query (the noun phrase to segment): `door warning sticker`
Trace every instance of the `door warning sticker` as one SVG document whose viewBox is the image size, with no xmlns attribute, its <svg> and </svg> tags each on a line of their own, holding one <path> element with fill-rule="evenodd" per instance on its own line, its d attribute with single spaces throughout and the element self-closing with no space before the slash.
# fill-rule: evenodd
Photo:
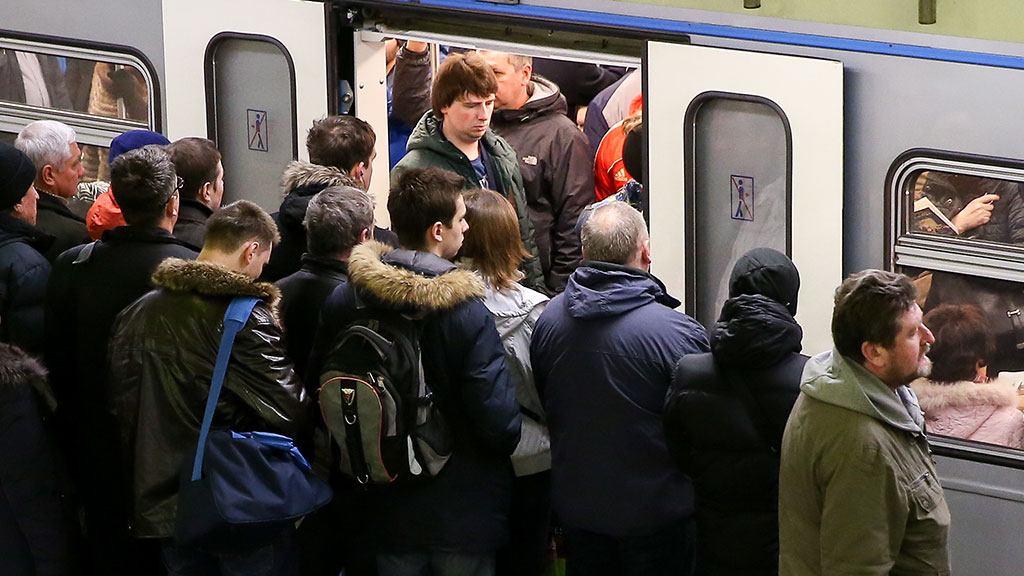
<svg viewBox="0 0 1024 576">
<path fill-rule="evenodd" d="M 268 152 L 267 124 L 267 111 L 247 109 L 248 123 L 248 146 L 249 150 Z"/>
<path fill-rule="evenodd" d="M 752 177 L 736 175 L 730 175 L 731 203 L 731 218 L 735 220 L 750 221 L 754 221 L 754 180 Z"/>
</svg>

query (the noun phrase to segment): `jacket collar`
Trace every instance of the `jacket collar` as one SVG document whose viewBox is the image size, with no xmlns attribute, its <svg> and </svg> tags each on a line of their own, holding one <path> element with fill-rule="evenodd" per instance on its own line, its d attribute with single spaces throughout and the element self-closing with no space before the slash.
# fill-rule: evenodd
<svg viewBox="0 0 1024 576">
<path fill-rule="evenodd" d="M 450 309 L 467 300 L 484 296 L 483 282 L 472 272 L 458 269 L 450 262 L 430 253 L 392 248 L 372 240 L 354 247 L 349 260 L 350 282 L 364 295 L 390 308 L 433 311 Z"/>
<path fill-rule="evenodd" d="M 146 226 L 120 226 L 113 229 L 105 231 L 102 236 L 102 242 L 119 243 L 123 242 L 138 243 L 169 244 L 175 244 L 194 249 L 190 244 L 172 236 L 172 234 L 161 228 Z"/>
<path fill-rule="evenodd" d="M 348 277 L 348 263 L 332 258 L 319 257 L 305 252 L 301 257 L 301 269 L 308 272 L 318 275 L 326 275 Z"/>
<path fill-rule="evenodd" d="M 85 219 L 80 217 L 72 212 L 68 206 L 66 201 L 62 198 L 43 191 L 39 191 L 39 198 L 37 204 L 39 210 L 44 210 L 57 213 L 64 217 L 76 220 L 85 224 Z"/>
<path fill-rule="evenodd" d="M 180 200 L 179 220 L 186 219 L 191 219 L 199 221 L 205 221 L 213 214 L 213 210 L 205 204 L 196 200 Z"/>
<path fill-rule="evenodd" d="M 176 258 L 168 258 L 159 265 L 151 278 L 155 287 L 178 292 L 194 292 L 204 296 L 242 297 L 256 297 L 261 299 L 274 310 L 280 298 L 280 290 L 272 284 L 255 281 L 243 274 L 231 271 L 219 265 L 203 261 L 188 261 Z"/>
</svg>

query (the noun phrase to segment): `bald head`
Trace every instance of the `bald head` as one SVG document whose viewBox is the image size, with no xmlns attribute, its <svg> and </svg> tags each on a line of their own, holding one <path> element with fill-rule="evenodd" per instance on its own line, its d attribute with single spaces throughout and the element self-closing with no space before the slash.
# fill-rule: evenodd
<svg viewBox="0 0 1024 576">
<path fill-rule="evenodd" d="M 630 266 L 647 271 L 650 266 L 650 244 L 645 222 L 641 214 L 626 203 L 615 201 L 599 207 L 594 211 L 583 226 L 581 233 L 582 247 L 584 258 L 590 260 Z"/>
</svg>

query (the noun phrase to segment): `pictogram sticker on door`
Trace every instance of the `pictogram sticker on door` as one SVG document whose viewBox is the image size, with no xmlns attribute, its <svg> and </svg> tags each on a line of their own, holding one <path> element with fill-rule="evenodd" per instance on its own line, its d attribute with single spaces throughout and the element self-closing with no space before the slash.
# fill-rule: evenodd
<svg viewBox="0 0 1024 576">
<path fill-rule="evenodd" d="M 248 119 L 247 123 L 248 127 L 248 147 L 250 150 L 268 152 L 268 130 L 267 115 L 266 111 L 260 110 L 247 109 L 247 113 Z"/>
<path fill-rule="evenodd" d="M 731 218 L 735 220 L 754 221 L 754 180 L 752 177 L 736 175 L 730 175 L 731 213 Z"/>
</svg>

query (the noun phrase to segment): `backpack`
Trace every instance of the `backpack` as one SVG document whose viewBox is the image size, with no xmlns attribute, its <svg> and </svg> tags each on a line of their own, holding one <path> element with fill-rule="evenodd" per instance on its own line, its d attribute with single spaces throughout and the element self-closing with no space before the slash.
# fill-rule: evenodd
<svg viewBox="0 0 1024 576">
<path fill-rule="evenodd" d="M 319 400 L 323 418 L 341 453 L 340 470 L 362 484 L 387 485 L 397 481 L 408 482 L 430 478 L 438 474 L 451 456 L 453 438 L 424 378 L 420 345 L 421 319 L 390 310 L 371 310 L 360 308 L 356 318 L 342 330 L 326 357 L 320 376 Z"/>
</svg>

